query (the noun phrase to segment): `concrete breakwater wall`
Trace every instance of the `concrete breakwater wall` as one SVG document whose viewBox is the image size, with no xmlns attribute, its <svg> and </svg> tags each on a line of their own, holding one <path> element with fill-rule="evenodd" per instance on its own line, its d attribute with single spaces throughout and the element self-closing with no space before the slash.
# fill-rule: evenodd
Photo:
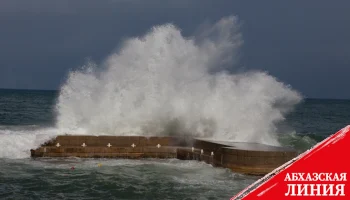
<svg viewBox="0 0 350 200">
<path fill-rule="evenodd" d="M 292 149 L 253 143 L 245 143 L 216 141 L 207 139 L 193 138 L 167 137 L 122 136 L 87 136 L 63 135 L 47 142 L 36 149 L 31 149 L 31 155 L 33 158 L 42 157 L 71 157 L 94 158 L 118 158 L 131 159 L 154 158 L 164 159 L 169 158 L 175 158 L 185 160 L 194 160 L 203 161 L 214 166 L 228 168 L 235 172 L 256 175 L 264 175 L 297 156 L 296 151 Z"/>
</svg>

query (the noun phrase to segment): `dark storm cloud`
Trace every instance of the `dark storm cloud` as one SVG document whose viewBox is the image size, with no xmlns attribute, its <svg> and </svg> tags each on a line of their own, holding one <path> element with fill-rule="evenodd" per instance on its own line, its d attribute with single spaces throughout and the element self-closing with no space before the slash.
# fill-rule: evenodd
<svg viewBox="0 0 350 200">
<path fill-rule="evenodd" d="M 279 79 L 289 84 L 307 96 L 333 98 L 350 98 L 347 86 L 347 76 L 350 72 L 350 49 L 349 44 L 350 27 L 347 23 L 350 19 L 350 3 L 346 1 L 329 1 L 325 0 L 311 1 L 270 1 L 180 0 L 176 1 L 154 0 L 106 0 L 102 1 L 90 0 L 62 0 L 58 1 L 48 0 L 2 0 L 0 4 L 0 87 L 13 88 L 57 89 L 69 70 L 82 64 L 88 58 L 99 61 L 109 54 L 123 38 L 143 34 L 153 25 L 172 22 L 182 29 L 185 35 L 192 34 L 199 25 L 207 21 L 214 21 L 231 14 L 237 15 L 241 21 L 244 44 L 242 51 L 241 65 L 247 68 L 266 70 Z"/>
</svg>

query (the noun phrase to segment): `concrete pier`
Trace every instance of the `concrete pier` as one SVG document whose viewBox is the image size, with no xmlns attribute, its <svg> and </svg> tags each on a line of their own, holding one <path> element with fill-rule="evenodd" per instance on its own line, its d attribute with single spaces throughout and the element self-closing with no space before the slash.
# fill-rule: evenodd
<svg viewBox="0 0 350 200">
<path fill-rule="evenodd" d="M 292 149 L 253 143 L 244 143 L 217 141 L 206 139 L 195 138 L 159 137 L 127 136 L 84 136 L 64 135 L 47 142 L 36 149 L 31 150 L 31 157 L 71 157 L 94 158 L 118 158 L 131 159 L 154 158 L 164 159 L 169 158 L 175 158 L 185 160 L 194 160 L 203 161 L 214 166 L 228 168 L 236 172 L 255 175 L 264 175 L 297 156 L 296 151 Z"/>
</svg>

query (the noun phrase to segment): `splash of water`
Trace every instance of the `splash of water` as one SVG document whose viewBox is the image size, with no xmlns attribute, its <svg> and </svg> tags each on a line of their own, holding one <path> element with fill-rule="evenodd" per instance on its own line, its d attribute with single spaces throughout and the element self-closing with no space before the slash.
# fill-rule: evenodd
<svg viewBox="0 0 350 200">
<path fill-rule="evenodd" d="M 6 128 L 0 127 L 0 158 L 4 158 L 19 159 L 26 158 L 30 157 L 30 149 L 35 148 L 39 146 L 45 142 L 53 138 L 57 135 L 62 134 L 61 131 L 54 128 L 33 128 L 24 126 L 19 128 L 15 127 L 11 128 Z"/>
<path fill-rule="evenodd" d="M 140 135 L 187 135 L 199 137 L 209 137 L 220 140 L 229 140 L 279 145 L 276 136 L 276 124 L 284 119 L 284 115 L 292 109 L 301 99 L 300 94 L 264 72 L 254 71 L 233 74 L 227 72 L 227 66 L 231 66 L 231 71 L 237 68 L 237 53 L 243 42 L 238 29 L 237 17 L 231 16 L 220 20 L 215 24 L 202 31 L 200 36 L 184 37 L 179 29 L 171 24 L 153 27 L 148 33 L 141 37 L 127 39 L 118 51 L 109 56 L 104 62 L 98 65 L 89 63 L 81 69 L 70 73 L 66 82 L 61 89 L 57 105 L 57 127 L 73 130 L 83 129 L 84 134 Z"/>
</svg>

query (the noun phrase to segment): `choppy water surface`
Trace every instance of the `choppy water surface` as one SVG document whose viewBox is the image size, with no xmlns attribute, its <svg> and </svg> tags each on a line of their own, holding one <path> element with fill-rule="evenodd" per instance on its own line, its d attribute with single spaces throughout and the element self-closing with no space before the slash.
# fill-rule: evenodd
<svg viewBox="0 0 350 200">
<path fill-rule="evenodd" d="M 242 189 L 254 181 L 256 177 L 237 174 L 233 173 L 226 169 L 216 168 L 206 164 L 194 161 L 180 161 L 175 159 L 167 160 L 116 160 L 94 159 L 85 159 L 72 158 L 68 159 L 36 159 L 6 160 L 2 159 L 0 162 L 0 198 L 3 199 L 115 199 L 228 199 Z"/>
</svg>

